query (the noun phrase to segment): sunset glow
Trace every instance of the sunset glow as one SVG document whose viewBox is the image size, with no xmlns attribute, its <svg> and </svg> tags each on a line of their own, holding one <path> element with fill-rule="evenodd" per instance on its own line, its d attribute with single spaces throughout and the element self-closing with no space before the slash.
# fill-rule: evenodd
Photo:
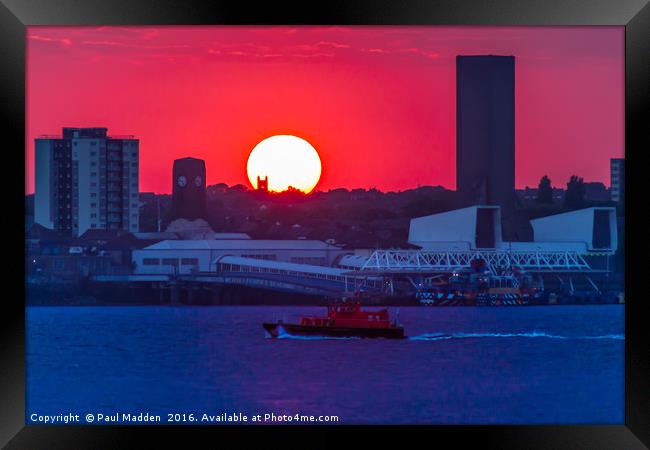
<svg viewBox="0 0 650 450">
<path fill-rule="evenodd" d="M 290 186 L 306 193 L 312 191 L 319 181 L 321 173 L 321 161 L 317 152 L 310 143 L 299 137 L 288 135 L 276 135 L 263 140 L 250 153 L 247 164 L 247 174 L 252 187 L 257 188 L 257 180 L 258 176 L 262 179 L 268 177 L 268 187 L 270 191 L 277 192 L 285 191 Z"/>
<path fill-rule="evenodd" d="M 26 122 L 26 193 L 34 193 L 34 139 L 42 134 L 57 134 L 64 127 L 107 127 L 113 135 L 134 134 L 140 141 L 140 192 L 170 193 L 169 173 L 174 159 L 190 156 L 206 160 L 206 183 L 247 184 L 246 163 L 251 149 L 266 137 L 277 135 L 301 136 L 316 148 L 325 166 L 316 190 L 375 187 L 383 191 L 400 191 L 431 184 L 456 189 L 456 55 L 490 54 L 516 56 L 515 115 L 516 187 L 536 186 L 543 175 L 548 175 L 555 187 L 564 187 L 572 174 L 610 185 L 609 159 L 624 156 L 624 27 L 480 27 L 382 26 L 372 27 L 308 26 L 286 27 L 260 26 L 79 27 L 29 26 L 27 30 Z M 271 188 L 279 181 L 270 176 Z"/>
</svg>

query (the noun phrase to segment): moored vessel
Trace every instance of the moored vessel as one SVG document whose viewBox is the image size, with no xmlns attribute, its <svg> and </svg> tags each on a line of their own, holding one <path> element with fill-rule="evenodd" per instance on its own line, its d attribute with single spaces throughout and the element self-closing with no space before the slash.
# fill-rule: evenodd
<svg viewBox="0 0 650 450">
<path fill-rule="evenodd" d="M 471 269 L 454 271 L 448 278 L 436 277 L 419 286 L 416 293 L 416 298 L 421 305 L 442 306 L 518 306 L 542 304 L 544 292 L 533 280 L 532 276 L 515 268 L 496 274 L 486 270 L 484 260 L 473 260 Z"/>
</svg>

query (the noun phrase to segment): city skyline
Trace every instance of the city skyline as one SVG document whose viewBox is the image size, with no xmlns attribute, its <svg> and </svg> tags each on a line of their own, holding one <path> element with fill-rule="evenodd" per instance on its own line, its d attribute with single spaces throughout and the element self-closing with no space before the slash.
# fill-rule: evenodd
<svg viewBox="0 0 650 450">
<path fill-rule="evenodd" d="M 513 54 L 516 59 L 516 187 L 536 186 L 541 176 L 548 173 L 555 186 L 563 186 L 572 174 L 610 186 L 609 159 L 623 157 L 623 29 L 619 27 L 570 28 L 406 27 L 29 27 L 28 35 L 26 193 L 33 193 L 33 144 L 38 135 L 56 133 L 63 127 L 106 126 L 116 134 L 134 134 L 141 142 L 140 192 L 169 193 L 172 160 L 188 156 L 205 159 L 208 172 L 207 184 L 248 185 L 246 174 L 247 155 L 260 140 L 277 133 L 293 134 L 312 142 L 323 160 L 323 174 L 316 190 L 375 187 L 383 191 L 405 190 L 422 185 L 441 185 L 455 190 L 455 55 L 460 54 Z M 418 148 L 410 159 L 404 157 L 404 148 Z"/>
</svg>

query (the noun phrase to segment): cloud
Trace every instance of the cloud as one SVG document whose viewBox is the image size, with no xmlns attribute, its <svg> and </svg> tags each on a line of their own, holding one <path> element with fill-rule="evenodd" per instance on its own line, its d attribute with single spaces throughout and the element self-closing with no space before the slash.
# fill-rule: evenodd
<svg viewBox="0 0 650 450">
<path fill-rule="evenodd" d="M 370 53 L 383 54 L 409 53 L 416 54 L 431 59 L 436 59 L 440 57 L 439 53 L 414 47 L 410 47 L 406 48 L 396 48 L 392 49 L 380 48 L 367 48 L 361 49 L 361 51 Z"/>
<path fill-rule="evenodd" d="M 106 40 L 96 41 L 88 40 L 86 41 L 82 41 L 82 44 L 86 45 L 97 46 L 113 46 L 130 48 L 143 49 L 178 49 L 189 48 L 192 46 L 186 44 L 166 45 L 151 45 L 135 44 L 117 41 L 110 41 Z"/>
<path fill-rule="evenodd" d="M 325 57 L 333 57 L 335 53 L 327 53 L 321 52 L 319 53 L 299 54 L 290 54 L 289 56 L 301 58 Z"/>
<path fill-rule="evenodd" d="M 380 45 L 365 38 L 358 44 L 350 42 L 347 35 L 342 36 L 326 33 L 320 35 L 304 34 L 305 29 L 312 32 L 338 30 L 336 27 L 331 29 L 323 28 L 277 27 L 261 27 L 251 28 L 248 32 L 269 33 L 269 39 L 264 36 L 250 36 L 244 41 L 215 41 L 215 37 L 221 35 L 204 35 L 213 39 L 201 39 L 185 43 L 179 41 L 166 32 L 164 28 L 99 26 L 89 29 L 72 30 L 69 36 L 75 39 L 74 43 L 89 49 L 98 50 L 106 48 L 142 50 L 141 52 L 129 55 L 144 61 L 156 55 L 157 51 L 165 51 L 176 50 L 175 55 L 181 57 L 186 56 L 192 58 L 200 57 L 247 58 L 262 60 L 274 60 L 280 58 L 298 58 L 302 59 L 335 58 L 343 53 L 358 52 L 390 55 L 411 54 L 430 59 L 440 58 L 439 53 L 426 48 L 423 42 L 415 43 L 411 38 L 393 39 Z M 50 37 L 43 33 L 29 36 L 33 40 L 49 41 L 66 45 L 70 45 L 74 42 L 69 38 Z M 286 37 L 270 38 L 274 35 L 292 35 Z M 224 37 L 231 39 L 227 33 Z"/>
<path fill-rule="evenodd" d="M 290 49 L 291 51 L 282 53 L 264 52 L 256 52 L 237 50 L 221 50 L 211 48 L 206 51 L 207 53 L 212 55 L 231 56 L 258 58 L 262 58 L 266 59 L 271 58 L 280 58 L 284 57 L 303 58 L 328 57 L 333 57 L 334 53 L 321 52 L 303 53 L 295 52 L 296 49 Z"/>
<path fill-rule="evenodd" d="M 336 42 L 326 41 L 321 41 L 316 44 L 318 46 L 330 46 L 336 48 L 348 48 L 352 47 L 348 44 L 345 44 Z"/>
<path fill-rule="evenodd" d="M 269 32 L 287 34 L 295 34 L 299 29 L 294 27 L 280 26 L 261 26 L 259 27 L 253 27 L 248 31 L 255 33 L 267 33 Z"/>
<path fill-rule="evenodd" d="M 156 28 L 142 27 L 127 27 L 105 26 L 101 26 L 94 29 L 97 31 L 104 32 L 104 31 L 117 32 L 125 33 L 133 35 L 138 35 L 145 39 L 151 39 L 160 35 L 160 30 Z"/>
<path fill-rule="evenodd" d="M 64 45 L 70 45 L 72 44 L 72 40 L 67 38 L 56 38 L 48 37 L 37 35 L 28 35 L 28 39 L 39 41 L 50 42 L 56 42 L 60 43 Z"/>
<path fill-rule="evenodd" d="M 401 52 L 413 53 L 417 54 L 433 59 L 440 57 L 440 53 L 419 49 L 420 48 L 415 48 L 411 47 L 413 48 L 407 48 L 399 49 L 396 51 Z"/>
</svg>

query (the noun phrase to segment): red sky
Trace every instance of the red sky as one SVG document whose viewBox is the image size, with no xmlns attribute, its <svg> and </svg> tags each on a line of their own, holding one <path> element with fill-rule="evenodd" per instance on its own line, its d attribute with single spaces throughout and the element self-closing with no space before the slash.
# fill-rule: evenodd
<svg viewBox="0 0 650 450">
<path fill-rule="evenodd" d="M 32 193 L 34 138 L 42 134 L 59 134 L 62 127 L 109 127 L 109 134 L 135 134 L 140 140 L 140 191 L 171 192 L 171 171 L 173 159 L 188 156 L 206 159 L 207 183 L 248 184 L 245 167 L 248 154 L 259 141 L 274 134 L 294 134 L 310 141 L 320 154 L 324 172 L 316 189 L 375 187 L 386 192 L 433 184 L 455 189 L 455 55 L 462 54 L 516 55 L 516 187 L 536 186 L 541 176 L 548 173 L 554 185 L 564 187 L 571 173 L 609 185 L 609 158 L 624 156 L 624 27 L 615 27 L 248 27 L 32 27 L 27 30 L 27 113 L 26 192 Z"/>
</svg>

